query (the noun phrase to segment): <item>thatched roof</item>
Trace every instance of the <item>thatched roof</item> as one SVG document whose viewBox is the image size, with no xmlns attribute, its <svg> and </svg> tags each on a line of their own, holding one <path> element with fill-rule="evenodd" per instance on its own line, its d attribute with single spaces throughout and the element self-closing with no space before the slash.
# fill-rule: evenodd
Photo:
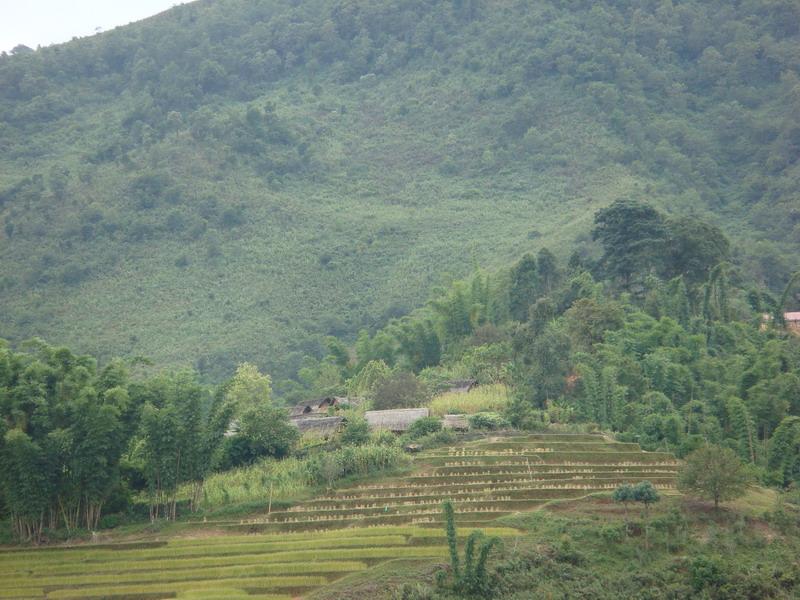
<svg viewBox="0 0 800 600">
<path fill-rule="evenodd" d="M 296 418 L 314 412 L 314 406 L 313 402 L 304 402 L 298 404 L 291 408 L 290 413 L 290 418 Z"/>
<path fill-rule="evenodd" d="M 354 405 L 358 404 L 358 399 L 353 399 L 345 397 L 333 396 L 326 397 L 302 402 L 294 406 L 290 411 L 290 417 L 294 418 L 306 415 L 326 413 L 330 407 L 336 407 L 343 404 Z"/>
<path fill-rule="evenodd" d="M 369 425 L 371 430 L 387 430 L 395 432 L 406 431 L 412 423 L 422 418 L 429 416 L 429 408 L 407 408 L 409 409 L 381 410 L 366 411 L 364 415 Z"/>
<path fill-rule="evenodd" d="M 335 434 L 344 421 L 343 417 L 334 416 L 328 417 L 317 416 L 313 417 L 308 417 L 296 418 L 291 421 L 299 430 L 301 434 L 309 434 L 324 437 L 329 437 Z"/>
<path fill-rule="evenodd" d="M 448 386 L 447 391 L 454 392 L 468 392 L 478 385 L 478 381 L 474 379 L 468 379 L 466 380 L 456 380 L 448 382 L 447 385 Z"/>
<path fill-rule="evenodd" d="M 456 430 L 465 430 L 469 429 L 469 425 L 468 420 L 466 415 L 460 414 L 450 414 L 444 416 L 443 423 L 443 427 Z"/>
</svg>

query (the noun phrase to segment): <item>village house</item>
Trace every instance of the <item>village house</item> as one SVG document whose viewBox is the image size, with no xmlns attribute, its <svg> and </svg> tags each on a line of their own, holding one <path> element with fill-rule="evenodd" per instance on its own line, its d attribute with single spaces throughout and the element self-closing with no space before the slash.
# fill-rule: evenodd
<svg viewBox="0 0 800 600">
<path fill-rule="evenodd" d="M 466 431 L 469 429 L 469 425 L 467 416 L 463 414 L 446 414 L 443 419 L 443 428 L 447 429 L 451 429 L 455 431 Z"/>
<path fill-rule="evenodd" d="M 344 424 L 344 418 L 340 416 L 311 416 L 309 417 L 300 417 L 292 419 L 291 423 L 296 426 L 302 435 L 307 435 L 325 439 L 329 439 L 335 435 Z"/>
<path fill-rule="evenodd" d="M 368 423 L 371 430 L 386 430 L 396 433 L 400 433 L 408 430 L 411 425 L 418 420 L 429 416 L 429 408 L 405 408 L 407 409 L 381 410 L 366 411 L 364 416 Z"/>
<path fill-rule="evenodd" d="M 294 419 L 305 416 L 320 415 L 327 415 L 331 408 L 335 409 L 353 406 L 359 403 L 354 399 L 345 397 L 333 396 L 302 402 L 294 406 L 290 411 L 290 418 Z"/>
<path fill-rule="evenodd" d="M 800 311 L 794 312 L 785 312 L 784 317 L 785 329 L 793 334 L 800 335 Z M 765 312 L 762 316 L 761 330 L 765 330 L 771 323 L 773 318 L 771 314 Z"/>
</svg>

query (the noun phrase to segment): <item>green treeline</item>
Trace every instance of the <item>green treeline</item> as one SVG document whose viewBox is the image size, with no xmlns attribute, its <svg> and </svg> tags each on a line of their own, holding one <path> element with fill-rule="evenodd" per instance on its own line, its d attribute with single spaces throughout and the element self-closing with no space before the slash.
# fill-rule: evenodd
<svg viewBox="0 0 800 600">
<path fill-rule="evenodd" d="M 34 51 L 20 46 L 0 60 L 0 300 L 10 313 L 0 335 L 17 342 L 36 334 L 63 342 L 99 357 L 148 355 L 171 365 L 192 365 L 209 381 L 221 382 L 246 360 L 284 380 L 295 376 L 305 354 L 323 357 L 325 335 L 352 338 L 360 328 L 374 329 L 420 302 L 443 271 L 463 277 L 473 260 L 497 268 L 528 239 L 546 244 L 559 256 L 575 245 L 589 245 L 581 216 L 620 197 L 646 198 L 672 215 L 695 213 L 721 227 L 736 240 L 741 265 L 776 294 L 786 283 L 800 236 L 796 202 L 800 99 L 797 3 L 790 0 L 535 2 L 454 1 L 220 0 L 187 3 L 148 20 L 91 37 Z M 181 323 L 180 331 L 166 336 L 164 323 Z M 151 306 L 147 320 L 137 319 L 142 303 Z M 158 292 L 132 275 L 145 272 Z M 214 341 L 209 351 L 195 343 L 201 337 Z M 479 223 L 462 217 L 481 212 Z M 467 238 L 475 247 L 461 252 Z"/>
</svg>

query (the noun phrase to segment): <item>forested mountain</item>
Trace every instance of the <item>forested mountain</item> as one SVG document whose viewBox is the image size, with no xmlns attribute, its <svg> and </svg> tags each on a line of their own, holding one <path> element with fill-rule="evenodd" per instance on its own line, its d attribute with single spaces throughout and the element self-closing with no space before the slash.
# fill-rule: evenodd
<svg viewBox="0 0 800 600">
<path fill-rule="evenodd" d="M 99 357 L 147 355 L 162 364 L 191 364 L 212 380 L 230 375 L 238 362 L 250 359 L 280 378 L 294 376 L 305 355 L 322 357 L 324 335 L 351 337 L 362 327 L 373 329 L 419 304 L 437 282 L 467 273 L 475 263 L 495 267 L 546 245 L 562 255 L 576 247 L 586 261 L 600 255 L 589 235 L 595 211 L 622 197 L 645 201 L 672 215 L 694 215 L 720 227 L 732 240 L 732 258 L 744 278 L 779 293 L 796 265 L 800 232 L 800 123 L 800 5 L 792 0 L 710 1 L 523 1 L 201 0 L 101 35 L 34 51 L 22 48 L 0 59 L 0 336 L 15 341 L 37 334 Z"/>
</svg>

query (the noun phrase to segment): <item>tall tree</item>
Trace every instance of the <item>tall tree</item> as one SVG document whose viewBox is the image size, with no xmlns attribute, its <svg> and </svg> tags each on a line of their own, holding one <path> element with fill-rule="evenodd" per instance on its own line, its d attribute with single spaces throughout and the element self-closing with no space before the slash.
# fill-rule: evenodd
<svg viewBox="0 0 800 600">
<path fill-rule="evenodd" d="M 237 369 L 227 388 L 226 400 L 234 406 L 237 412 L 243 411 L 251 407 L 270 403 L 272 394 L 271 379 L 269 375 L 262 375 L 254 364 L 242 363 Z"/>
<path fill-rule="evenodd" d="M 538 278 L 543 294 L 549 294 L 558 282 L 560 278 L 556 259 L 552 252 L 546 248 L 542 248 L 537 255 L 537 268 Z"/>
<path fill-rule="evenodd" d="M 37 542 L 41 540 L 53 491 L 53 476 L 43 449 L 24 432 L 18 429 L 13 429 L 5 434 L 0 455 L 0 475 L 6 503 L 11 515 L 12 527 L 15 534 L 19 539 Z"/>
<path fill-rule="evenodd" d="M 512 318 L 520 322 L 524 322 L 528 320 L 529 307 L 536 301 L 539 277 L 536 259 L 530 254 L 525 254 L 512 269 L 509 295 L 510 311 Z"/>
<path fill-rule="evenodd" d="M 693 217 L 680 217 L 667 221 L 668 242 L 664 268 L 667 277 L 672 278 L 681 276 L 690 284 L 697 284 L 705 281 L 711 269 L 716 265 L 729 259 L 730 253 L 730 242 L 721 230 L 715 226 Z"/>
<path fill-rule="evenodd" d="M 696 450 L 687 456 L 685 465 L 679 475 L 679 489 L 688 494 L 712 500 L 717 511 L 721 502 L 737 498 L 743 495 L 751 482 L 751 477 L 744 468 L 741 461 L 734 451 L 730 449 L 712 445 L 708 445 Z"/>
<path fill-rule="evenodd" d="M 660 264 L 662 260 L 667 234 L 663 216 L 657 210 L 643 203 L 630 200 L 618 200 L 606 208 L 599 210 L 595 215 L 594 222 L 595 226 L 592 233 L 593 239 L 601 241 L 604 251 L 602 261 L 608 273 L 622 280 L 624 286 L 631 284 L 632 277 Z"/>
<path fill-rule="evenodd" d="M 800 481 L 800 416 L 791 416 L 785 418 L 776 429 L 770 441 L 768 460 L 768 467 L 780 484 L 786 486 L 794 482 Z"/>
</svg>

